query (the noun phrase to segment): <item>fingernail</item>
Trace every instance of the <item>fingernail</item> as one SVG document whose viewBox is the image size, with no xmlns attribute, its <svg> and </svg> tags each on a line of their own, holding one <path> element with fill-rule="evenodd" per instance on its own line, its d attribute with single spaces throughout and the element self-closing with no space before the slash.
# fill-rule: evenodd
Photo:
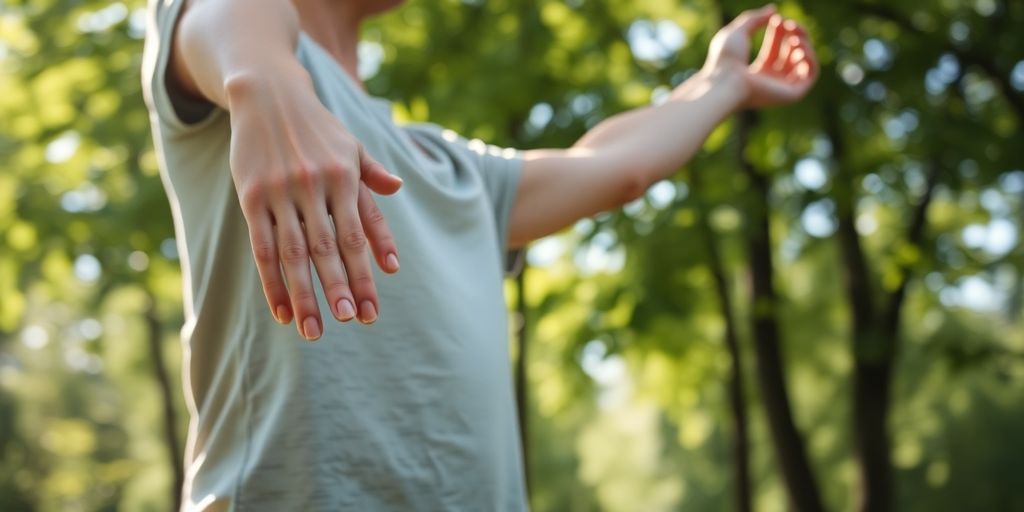
<svg viewBox="0 0 1024 512">
<path fill-rule="evenodd" d="M 359 321 L 365 324 L 370 324 L 374 322 L 377 318 L 377 312 L 375 307 L 372 302 L 368 301 L 364 301 L 361 305 L 360 310 L 360 316 Z"/>
<path fill-rule="evenodd" d="M 303 322 L 304 337 L 311 341 L 320 337 L 321 333 L 319 322 L 315 317 L 309 315 Z"/>
<path fill-rule="evenodd" d="M 398 271 L 399 267 L 399 261 L 396 254 L 392 253 L 389 253 L 386 258 L 386 263 L 389 269 L 393 272 Z"/>
<path fill-rule="evenodd" d="M 290 312 L 288 307 L 282 304 L 277 306 L 276 311 L 276 319 L 279 323 L 283 324 L 287 324 L 291 321 L 291 317 Z"/>
<path fill-rule="evenodd" d="M 342 321 L 348 321 L 355 317 L 356 313 L 352 302 L 347 299 L 340 299 L 337 304 L 337 309 L 339 317 Z"/>
</svg>

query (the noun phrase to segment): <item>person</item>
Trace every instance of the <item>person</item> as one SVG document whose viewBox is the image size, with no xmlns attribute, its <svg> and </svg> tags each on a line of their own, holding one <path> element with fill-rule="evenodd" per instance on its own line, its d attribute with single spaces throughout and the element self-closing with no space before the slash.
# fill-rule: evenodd
<svg viewBox="0 0 1024 512">
<path fill-rule="evenodd" d="M 648 186 L 673 174 L 698 151 L 712 129 L 735 110 L 792 103 L 805 95 L 817 76 L 817 64 L 805 30 L 770 7 L 744 12 L 714 36 L 705 65 L 659 105 L 631 110 L 599 123 L 570 148 L 518 151 L 493 148 L 430 124 L 395 126 L 387 102 L 367 95 L 356 73 L 360 22 L 401 2 L 394 0 L 151 0 L 143 79 L 163 181 L 171 205 L 184 278 L 183 379 L 190 416 L 183 501 L 184 510 L 527 510 L 508 357 L 507 318 L 502 286 L 506 251 L 640 196 Z M 752 34 L 768 26 L 758 58 L 749 63 Z"/>
</svg>

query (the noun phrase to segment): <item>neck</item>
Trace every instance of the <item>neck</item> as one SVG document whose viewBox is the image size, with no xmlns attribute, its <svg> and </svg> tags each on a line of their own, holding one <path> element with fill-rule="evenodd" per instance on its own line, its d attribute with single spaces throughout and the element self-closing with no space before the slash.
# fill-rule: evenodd
<svg viewBox="0 0 1024 512">
<path fill-rule="evenodd" d="M 301 29 L 305 32 L 329 53 L 359 86 L 363 85 L 358 76 L 358 55 L 357 51 L 361 23 L 365 16 L 357 8 L 357 2 L 330 0 L 293 0 L 299 15 Z"/>
</svg>

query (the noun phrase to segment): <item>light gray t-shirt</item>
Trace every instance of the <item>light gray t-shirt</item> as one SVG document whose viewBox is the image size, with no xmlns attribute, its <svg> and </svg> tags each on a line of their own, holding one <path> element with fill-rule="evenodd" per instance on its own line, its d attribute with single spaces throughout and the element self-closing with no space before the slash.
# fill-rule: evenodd
<svg viewBox="0 0 1024 512">
<path fill-rule="evenodd" d="M 502 283 L 507 220 L 522 166 L 515 154 L 466 140 L 433 125 L 400 128 L 393 123 L 387 102 L 367 96 L 311 38 L 301 35 L 296 55 L 311 74 L 318 96 L 378 161 L 406 182 L 398 195 L 376 198 L 395 236 L 402 259 L 402 270 L 392 277 L 375 270 L 382 315 L 374 326 L 335 322 L 317 282 L 321 311 L 326 313 L 323 338 L 314 344 L 301 340 L 294 327 L 277 325 L 266 306 L 228 164 L 230 130 L 228 113 L 217 109 L 187 124 L 170 100 L 165 78 L 173 23 L 180 10 L 181 0 L 152 0 L 143 78 L 163 180 L 173 212 L 185 283 L 184 388 L 191 419 L 185 456 L 187 472 L 184 499 L 186 510 L 354 511 L 522 511 L 526 506 L 507 346 L 507 319 Z"/>
</svg>

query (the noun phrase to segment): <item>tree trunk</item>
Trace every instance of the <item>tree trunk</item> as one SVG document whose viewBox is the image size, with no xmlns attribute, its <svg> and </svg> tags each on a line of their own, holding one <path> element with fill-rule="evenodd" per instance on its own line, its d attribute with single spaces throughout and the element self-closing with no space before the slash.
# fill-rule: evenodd
<svg viewBox="0 0 1024 512">
<path fill-rule="evenodd" d="M 164 436 L 169 462 L 172 469 L 173 479 L 171 502 L 173 506 L 172 510 L 179 510 L 181 505 L 181 493 L 184 479 L 183 468 L 183 455 L 178 438 L 177 427 L 177 416 L 174 404 L 174 395 L 172 381 L 167 370 L 161 347 L 162 335 L 162 326 L 155 309 L 156 298 L 149 294 L 149 304 L 145 313 L 150 353 L 153 364 L 153 373 L 159 389 L 163 407 Z"/>
<path fill-rule="evenodd" d="M 899 322 L 910 271 L 904 267 L 900 284 L 887 298 L 888 302 L 885 311 L 879 313 L 874 303 L 866 257 L 855 227 L 855 186 L 850 172 L 841 170 L 837 174 L 835 193 L 837 204 L 838 234 L 844 266 L 844 276 L 852 314 L 852 351 L 854 359 L 853 431 L 860 483 L 857 509 L 863 512 L 887 512 L 893 509 L 895 500 L 893 470 L 891 460 L 891 441 L 887 427 L 890 408 L 893 367 L 899 349 Z M 929 163 L 926 191 L 915 207 L 906 237 L 907 244 L 920 245 L 928 207 L 938 178 L 939 162 L 934 160 Z M 845 148 L 838 114 L 833 107 L 825 111 L 825 127 L 832 146 L 833 158 L 841 168 L 845 159 Z"/>
<path fill-rule="evenodd" d="M 732 447 L 735 504 L 737 512 L 750 512 L 752 508 L 752 484 L 750 476 L 750 455 L 747 412 L 744 387 L 743 368 L 735 321 L 731 308 L 731 301 L 726 273 L 714 233 L 707 219 L 708 209 L 702 206 L 699 216 L 699 226 L 703 236 L 708 255 L 708 262 L 713 278 L 722 316 L 725 326 L 724 340 L 730 357 L 731 367 L 727 385 L 730 410 L 734 424 Z M 691 189 L 694 198 L 701 198 L 701 183 L 699 174 L 694 172 L 691 178 Z"/>
<path fill-rule="evenodd" d="M 515 368 L 515 378 L 516 398 L 524 476 L 528 500 L 530 495 L 529 460 L 528 414 L 527 355 L 527 306 L 525 298 L 525 281 L 526 263 L 524 258 L 520 269 L 516 276 L 517 293 L 516 308 L 519 323 L 516 330 L 517 337 L 518 353 Z"/>
<path fill-rule="evenodd" d="M 784 376 L 784 367 L 780 350 L 779 329 L 776 317 L 777 299 L 773 285 L 774 275 L 771 241 L 769 200 L 770 186 L 768 179 L 757 171 L 744 155 L 749 135 L 757 121 L 754 112 L 741 112 L 737 120 L 739 139 L 738 151 L 741 165 L 752 186 L 751 205 L 748 217 L 750 223 L 748 244 L 751 284 L 751 312 L 753 316 L 753 332 L 759 384 L 783 478 L 793 509 L 799 512 L 818 512 L 824 510 L 818 487 L 808 459 L 803 441 L 793 419 Z"/>
<path fill-rule="evenodd" d="M 868 490 L 862 509 L 866 512 L 887 512 L 893 509 L 895 496 L 891 460 L 891 443 L 887 428 L 891 399 L 891 390 L 894 364 L 899 353 L 900 337 L 900 318 L 912 269 L 903 266 L 901 280 L 898 286 L 889 296 L 885 309 L 878 318 L 878 337 L 881 343 L 880 361 L 871 357 L 874 351 L 855 364 L 855 389 L 859 394 L 855 401 L 855 417 L 858 438 L 862 443 L 862 470 Z M 921 245 L 927 213 L 940 172 L 940 163 L 933 159 L 929 164 L 926 189 L 915 207 L 906 237 L 907 243 L 915 247 Z"/>
<path fill-rule="evenodd" d="M 900 318 L 909 279 L 909 269 L 902 268 L 903 276 L 898 287 L 889 295 L 887 307 L 879 317 L 875 336 L 857 340 L 854 382 L 854 432 L 859 461 L 862 487 L 860 510 L 864 512 L 887 512 L 894 509 L 894 485 L 891 458 L 891 441 L 887 427 L 891 402 L 891 392 L 894 363 L 898 355 L 900 338 Z M 933 163 L 926 191 L 915 208 L 907 238 L 908 244 L 919 245 L 927 211 L 937 179 L 937 163 Z"/>
<path fill-rule="evenodd" d="M 749 270 L 751 285 L 750 310 L 753 317 L 752 337 L 754 342 L 758 382 L 782 476 L 792 508 L 798 512 L 818 512 L 824 510 L 819 489 L 809 462 L 803 441 L 794 421 L 788 396 L 780 350 L 779 331 L 775 314 L 776 302 L 773 277 L 769 200 L 770 186 L 767 178 L 759 173 L 745 155 L 750 133 L 757 122 L 756 112 L 743 111 L 736 118 L 738 139 L 737 152 L 741 168 L 749 179 L 752 187 L 751 202 L 748 213 L 749 223 L 748 246 Z M 728 24 L 732 17 L 720 0 L 717 0 L 722 26 Z"/>
<path fill-rule="evenodd" d="M 881 512 L 889 510 L 892 499 L 892 471 L 889 457 L 891 452 L 885 423 L 889 404 L 889 367 L 879 350 L 886 342 L 876 328 L 877 322 L 876 308 L 870 284 L 871 278 L 861 242 L 855 226 L 855 184 L 850 173 L 842 170 L 845 152 L 838 116 L 834 108 L 828 108 L 825 113 L 826 130 L 832 146 L 833 158 L 841 168 L 836 177 L 835 190 L 838 227 L 837 232 L 844 271 L 844 280 L 851 311 L 851 351 L 854 357 L 853 422 L 854 448 L 859 470 L 858 510 Z"/>
<path fill-rule="evenodd" d="M 890 457 L 891 449 L 887 426 L 891 386 L 891 364 L 883 362 L 879 363 L 871 363 L 861 360 L 857 360 L 854 367 L 854 411 L 853 415 L 855 446 L 859 466 L 860 490 L 858 502 L 858 509 L 864 512 L 884 512 L 892 510 L 893 498 L 892 467 Z"/>
</svg>

